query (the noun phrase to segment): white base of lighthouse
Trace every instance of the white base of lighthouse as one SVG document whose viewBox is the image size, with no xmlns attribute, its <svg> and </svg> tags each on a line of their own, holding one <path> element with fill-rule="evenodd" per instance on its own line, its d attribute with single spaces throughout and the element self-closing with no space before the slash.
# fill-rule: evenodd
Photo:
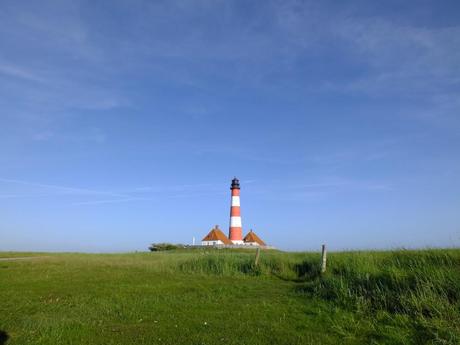
<svg viewBox="0 0 460 345">
<path fill-rule="evenodd" d="M 232 240 L 232 243 L 236 245 L 243 245 L 245 244 L 244 241 L 240 240 Z"/>
</svg>

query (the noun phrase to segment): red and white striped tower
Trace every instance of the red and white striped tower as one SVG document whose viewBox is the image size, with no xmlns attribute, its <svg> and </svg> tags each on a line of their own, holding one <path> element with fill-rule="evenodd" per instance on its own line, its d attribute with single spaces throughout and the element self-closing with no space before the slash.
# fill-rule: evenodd
<svg viewBox="0 0 460 345">
<path fill-rule="evenodd" d="M 231 207 L 230 218 L 229 239 L 235 244 L 244 244 L 242 234 L 242 228 L 240 208 L 240 188 L 239 181 L 236 177 L 232 180 L 231 191 Z"/>
</svg>

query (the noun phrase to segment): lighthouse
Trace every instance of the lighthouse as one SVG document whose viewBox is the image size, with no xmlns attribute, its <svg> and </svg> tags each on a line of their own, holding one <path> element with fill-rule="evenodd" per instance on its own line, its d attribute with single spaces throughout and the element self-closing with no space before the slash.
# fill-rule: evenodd
<svg viewBox="0 0 460 345">
<path fill-rule="evenodd" d="M 240 188 L 239 181 L 236 177 L 232 180 L 231 189 L 231 206 L 230 215 L 229 238 L 233 244 L 241 245 L 245 243 L 243 241 L 242 230 L 242 226 L 240 208 Z"/>
<path fill-rule="evenodd" d="M 201 245 L 204 246 L 230 247 L 237 246 L 254 247 L 254 246 L 267 249 L 274 247 L 269 247 L 260 237 L 256 235 L 254 231 L 250 230 L 248 234 L 243 238 L 240 205 L 240 186 L 239 181 L 236 177 L 232 180 L 231 187 L 231 198 L 230 221 L 228 239 L 217 225 L 202 239 Z"/>
</svg>

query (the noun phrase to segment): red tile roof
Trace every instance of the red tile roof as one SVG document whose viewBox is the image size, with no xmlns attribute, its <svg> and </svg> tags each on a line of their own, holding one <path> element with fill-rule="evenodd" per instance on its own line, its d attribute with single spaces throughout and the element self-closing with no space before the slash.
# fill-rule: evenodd
<svg viewBox="0 0 460 345">
<path fill-rule="evenodd" d="M 262 240 L 251 230 L 250 231 L 244 238 L 243 241 L 246 242 L 255 242 L 262 246 L 266 246 L 266 243 Z"/>
<path fill-rule="evenodd" d="M 231 240 L 226 237 L 223 232 L 219 229 L 217 225 L 201 240 L 204 241 L 216 241 L 220 240 L 221 241 L 225 244 L 230 245 L 232 244 Z"/>
</svg>

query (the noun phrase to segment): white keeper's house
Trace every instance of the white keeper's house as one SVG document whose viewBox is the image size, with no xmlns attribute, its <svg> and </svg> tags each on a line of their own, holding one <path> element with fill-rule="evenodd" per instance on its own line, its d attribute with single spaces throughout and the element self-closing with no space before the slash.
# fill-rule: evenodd
<svg viewBox="0 0 460 345">
<path fill-rule="evenodd" d="M 236 245 L 220 230 L 217 224 L 202 240 L 201 244 L 204 246 L 217 246 L 232 245 Z M 258 246 L 265 247 L 266 243 L 256 235 L 254 231 L 250 230 L 248 234 L 243 238 L 243 243 L 238 245 L 245 246 Z"/>
</svg>

